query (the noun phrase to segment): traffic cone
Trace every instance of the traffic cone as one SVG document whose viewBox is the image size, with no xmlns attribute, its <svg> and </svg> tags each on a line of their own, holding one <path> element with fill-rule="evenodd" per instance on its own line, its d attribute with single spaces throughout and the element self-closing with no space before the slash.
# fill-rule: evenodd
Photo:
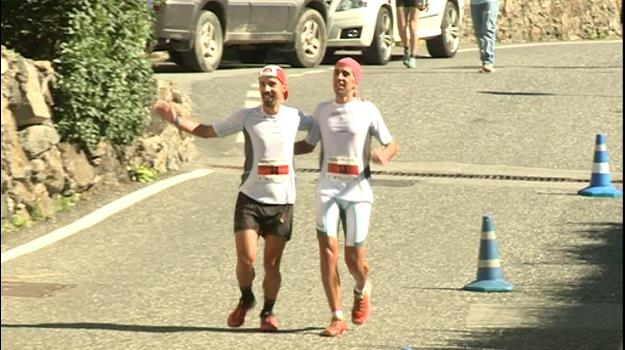
<svg viewBox="0 0 625 350">
<path fill-rule="evenodd" d="M 478 265 L 477 278 L 476 280 L 464 286 L 463 290 L 483 292 L 507 292 L 512 291 L 513 286 L 504 279 L 501 267 L 493 220 L 491 214 L 483 215 Z"/>
<path fill-rule="evenodd" d="M 593 161 L 593 165 L 590 183 L 588 187 L 578 191 L 578 194 L 583 196 L 598 197 L 622 197 L 622 192 L 613 186 L 611 182 L 611 178 L 609 168 L 609 158 L 606 143 L 606 138 L 604 134 L 596 134 L 596 143 Z"/>
</svg>

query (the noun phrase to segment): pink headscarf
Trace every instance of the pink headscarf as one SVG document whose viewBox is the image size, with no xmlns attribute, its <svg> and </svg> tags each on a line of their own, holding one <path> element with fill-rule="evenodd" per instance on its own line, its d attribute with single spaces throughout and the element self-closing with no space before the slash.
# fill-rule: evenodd
<svg viewBox="0 0 625 350">
<path fill-rule="evenodd" d="M 341 65 L 344 65 L 350 67 L 354 76 L 356 84 L 359 85 L 362 78 L 362 70 L 360 65 L 357 61 L 350 57 L 344 57 L 336 62 L 335 67 L 337 67 Z"/>
</svg>

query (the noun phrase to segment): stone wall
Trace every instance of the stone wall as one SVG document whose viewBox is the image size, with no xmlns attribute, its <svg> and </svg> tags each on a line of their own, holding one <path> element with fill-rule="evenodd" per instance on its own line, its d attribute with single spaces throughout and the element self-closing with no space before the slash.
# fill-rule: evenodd
<svg viewBox="0 0 625 350">
<path fill-rule="evenodd" d="M 74 145 L 62 141 L 53 124 L 52 111 L 53 101 L 50 90 L 54 81 L 54 73 L 50 62 L 29 60 L 12 51 L 2 47 L 1 141 L 1 196 L 2 218 L 43 219 L 55 215 L 54 200 L 86 191 L 100 185 L 114 185 L 129 178 L 128 165 L 143 165 L 153 168 L 162 173 L 177 169 L 181 163 L 189 161 L 196 154 L 192 137 L 145 111 L 145 133 L 129 146 L 115 147 L 103 141 L 93 150 L 88 152 Z M 189 115 L 190 100 L 179 93 L 169 82 L 158 81 L 158 97 L 176 102 L 183 117 Z"/>
<path fill-rule="evenodd" d="M 622 0 L 529 0 L 525 1 L 515 0 L 509 0 L 512 6 L 512 13 L 510 18 L 505 17 L 501 9 L 498 21 L 498 30 L 497 37 L 500 42 L 514 42 L 572 40 L 610 39 L 622 38 L 622 27 L 620 19 Z M 470 42 L 475 42 L 470 13 L 470 1 L 466 0 L 465 5 L 461 38 Z M 500 7 L 503 7 L 504 0 L 500 0 Z"/>
</svg>

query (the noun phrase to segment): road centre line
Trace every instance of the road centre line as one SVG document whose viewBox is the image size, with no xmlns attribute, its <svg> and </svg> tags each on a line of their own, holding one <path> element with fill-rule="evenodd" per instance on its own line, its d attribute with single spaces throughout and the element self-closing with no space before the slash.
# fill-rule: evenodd
<svg viewBox="0 0 625 350">
<path fill-rule="evenodd" d="M 70 224 L 22 245 L 9 250 L 1 254 L 1 264 L 18 257 L 35 251 L 45 247 L 70 236 L 96 224 L 113 215 L 143 200 L 171 187 L 186 181 L 208 175 L 215 171 L 206 169 L 198 169 L 154 183 L 134 192 L 117 199 Z"/>
</svg>

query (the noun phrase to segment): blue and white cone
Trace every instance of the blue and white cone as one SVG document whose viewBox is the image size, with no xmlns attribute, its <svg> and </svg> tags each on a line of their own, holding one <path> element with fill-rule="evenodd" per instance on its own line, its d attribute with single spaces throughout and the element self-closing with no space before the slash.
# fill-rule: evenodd
<svg viewBox="0 0 625 350">
<path fill-rule="evenodd" d="M 477 278 L 476 280 L 464 286 L 463 290 L 483 292 L 507 292 L 512 291 L 513 286 L 504 279 L 500 261 L 498 247 L 495 235 L 495 231 L 492 216 L 489 214 L 483 216 L 478 265 Z"/>
<path fill-rule="evenodd" d="M 606 138 L 604 134 L 596 134 L 596 144 L 593 162 L 593 167 L 589 186 L 583 189 L 578 191 L 578 194 L 583 196 L 598 197 L 621 197 L 623 193 L 612 185 L 609 167 L 609 158 L 606 143 Z"/>
</svg>

